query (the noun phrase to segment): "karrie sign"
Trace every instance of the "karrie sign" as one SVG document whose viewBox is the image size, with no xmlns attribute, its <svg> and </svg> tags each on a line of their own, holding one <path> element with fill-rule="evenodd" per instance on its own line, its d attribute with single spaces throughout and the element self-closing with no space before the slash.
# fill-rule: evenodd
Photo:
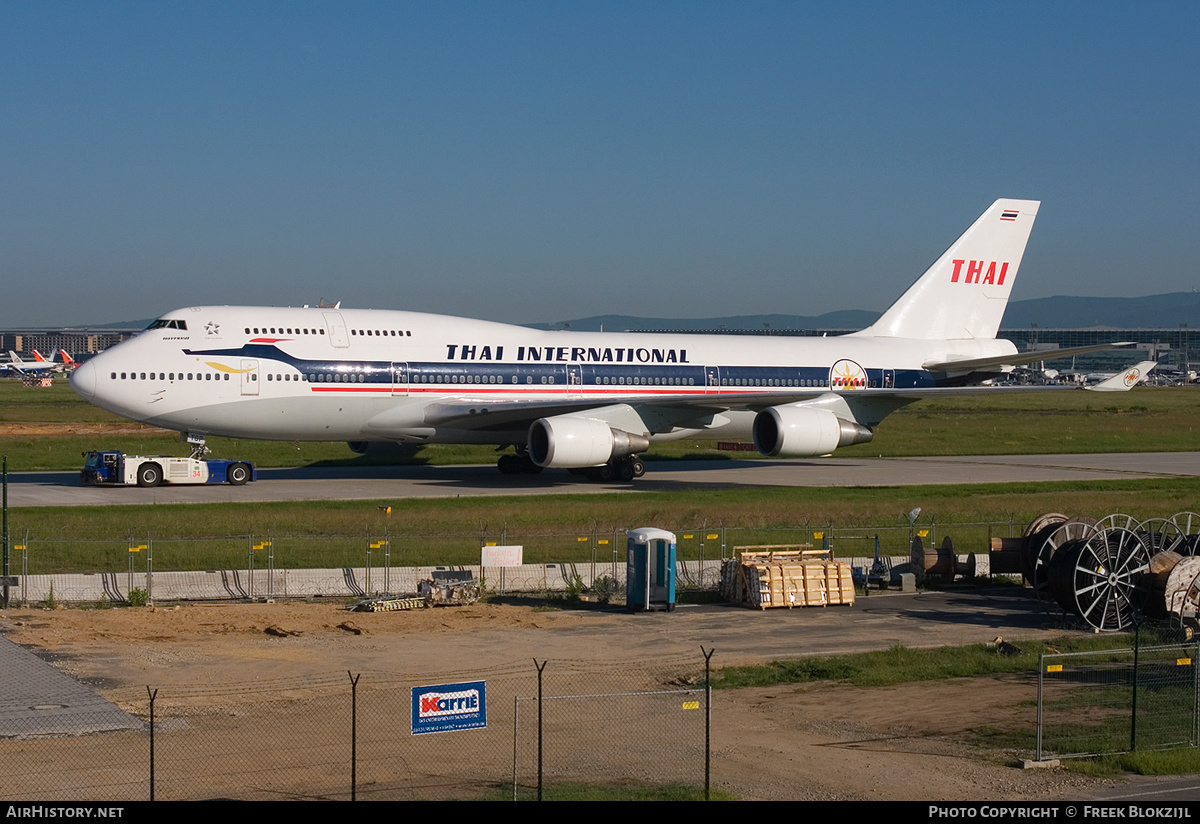
<svg viewBox="0 0 1200 824">
<path fill-rule="evenodd" d="M 412 689 L 412 735 L 416 734 L 483 728 L 487 726 L 486 711 L 485 681 L 426 686 Z"/>
</svg>

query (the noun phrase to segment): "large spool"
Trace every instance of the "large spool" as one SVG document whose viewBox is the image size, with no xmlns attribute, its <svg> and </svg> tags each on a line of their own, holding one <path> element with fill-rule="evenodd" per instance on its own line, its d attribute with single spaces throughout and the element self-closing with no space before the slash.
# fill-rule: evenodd
<svg viewBox="0 0 1200 824">
<path fill-rule="evenodd" d="M 923 581 L 927 575 L 940 575 L 948 584 L 958 577 L 975 577 L 976 561 L 974 554 L 967 554 L 965 561 L 960 561 L 955 553 L 952 537 L 946 535 L 939 548 L 926 547 L 919 536 L 913 538 L 910 548 L 910 564 L 919 581 Z"/>
<path fill-rule="evenodd" d="M 1102 530 L 1088 538 L 1066 541 L 1051 557 L 1048 567 L 1047 587 L 1059 605 L 1099 631 L 1121 631 L 1132 626 L 1135 616 L 1143 609 L 1147 594 L 1150 554 L 1142 537 L 1132 529 L 1116 527 Z"/>
</svg>

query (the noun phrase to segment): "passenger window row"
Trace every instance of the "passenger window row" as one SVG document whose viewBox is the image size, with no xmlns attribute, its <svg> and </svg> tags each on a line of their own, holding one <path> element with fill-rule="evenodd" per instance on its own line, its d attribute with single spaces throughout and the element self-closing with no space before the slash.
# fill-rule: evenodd
<svg viewBox="0 0 1200 824">
<path fill-rule="evenodd" d="M 114 380 L 162 380 L 166 381 L 185 380 L 204 380 L 211 381 L 230 380 L 229 373 L 206 372 L 170 373 L 140 372 L 112 372 L 109 377 Z"/>
<path fill-rule="evenodd" d="M 325 335 L 325 329 L 290 327 L 244 327 L 244 334 L 276 334 L 299 335 Z"/>
<path fill-rule="evenodd" d="M 784 379 L 722 378 L 721 384 L 725 386 L 773 386 L 796 387 L 824 387 L 828 385 L 828 381 L 818 380 Z"/>
</svg>

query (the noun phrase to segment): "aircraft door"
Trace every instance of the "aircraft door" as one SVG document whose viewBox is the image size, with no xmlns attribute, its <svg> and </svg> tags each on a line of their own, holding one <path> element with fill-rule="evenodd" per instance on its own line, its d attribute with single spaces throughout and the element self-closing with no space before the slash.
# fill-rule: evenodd
<svg viewBox="0 0 1200 824">
<path fill-rule="evenodd" d="M 719 391 L 720 383 L 719 367 L 709 366 L 705 366 L 705 375 L 706 393 L 711 394 Z"/>
<path fill-rule="evenodd" d="M 567 369 L 568 391 L 570 395 L 581 395 L 583 391 L 583 387 L 582 368 L 580 364 L 568 364 Z"/>
<path fill-rule="evenodd" d="M 259 395 L 259 373 L 257 360 L 241 360 L 241 395 Z"/>
<path fill-rule="evenodd" d="M 407 395 L 409 390 L 409 376 L 406 362 L 393 362 L 391 365 L 391 393 L 394 395 Z"/>
<path fill-rule="evenodd" d="M 348 335 L 345 323 L 340 313 L 330 312 L 321 313 L 328 328 L 328 335 L 331 345 L 337 348 L 347 348 L 349 345 Z"/>
</svg>

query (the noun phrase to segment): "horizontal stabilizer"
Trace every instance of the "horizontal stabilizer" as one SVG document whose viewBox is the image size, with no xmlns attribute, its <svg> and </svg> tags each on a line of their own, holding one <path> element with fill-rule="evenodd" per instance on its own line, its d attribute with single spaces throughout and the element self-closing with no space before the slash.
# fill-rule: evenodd
<svg viewBox="0 0 1200 824">
<path fill-rule="evenodd" d="M 1100 383 L 1086 388 L 1092 391 L 1126 391 L 1144 380 L 1152 369 L 1157 365 L 1157 361 L 1148 361 L 1139 363 Z"/>
<path fill-rule="evenodd" d="M 1131 346 L 1135 342 L 1118 342 L 1107 344 L 1019 353 L 1011 355 L 993 357 L 955 360 L 930 361 L 922 364 L 923 368 L 935 372 L 966 372 L 1020 365 L 1046 360 L 1052 360 L 1099 351 Z"/>
</svg>

